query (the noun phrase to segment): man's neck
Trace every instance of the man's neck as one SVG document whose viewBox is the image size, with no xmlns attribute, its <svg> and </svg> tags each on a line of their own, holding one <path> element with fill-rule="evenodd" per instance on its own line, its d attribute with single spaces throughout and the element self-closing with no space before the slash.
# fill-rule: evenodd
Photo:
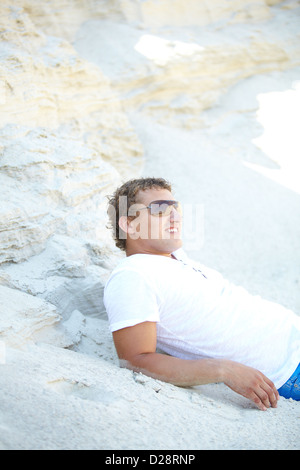
<svg viewBox="0 0 300 470">
<path fill-rule="evenodd" d="M 128 257 L 137 254 L 138 254 L 157 255 L 167 257 L 177 259 L 171 254 L 173 253 L 168 253 L 152 251 L 140 250 L 139 251 L 133 250 L 128 249 L 127 251 L 126 249 L 126 256 Z"/>
</svg>

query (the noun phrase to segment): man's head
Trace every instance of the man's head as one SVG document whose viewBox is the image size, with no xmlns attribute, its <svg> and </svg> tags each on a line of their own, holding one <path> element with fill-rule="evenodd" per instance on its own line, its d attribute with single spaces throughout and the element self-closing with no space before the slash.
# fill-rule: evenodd
<svg viewBox="0 0 300 470">
<path fill-rule="evenodd" d="M 116 244 L 120 249 L 126 251 L 127 255 L 138 253 L 164 254 L 169 255 L 182 245 L 181 238 L 181 215 L 180 206 L 172 195 L 170 183 L 161 178 L 142 178 L 131 180 L 122 185 L 109 199 L 108 215 Z"/>
</svg>

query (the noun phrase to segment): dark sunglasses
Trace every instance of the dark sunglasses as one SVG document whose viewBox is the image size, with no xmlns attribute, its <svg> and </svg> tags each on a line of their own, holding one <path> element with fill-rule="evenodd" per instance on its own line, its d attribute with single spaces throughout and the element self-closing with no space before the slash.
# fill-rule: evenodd
<svg viewBox="0 0 300 470">
<path fill-rule="evenodd" d="M 150 210 L 150 214 L 153 216 L 169 216 L 172 211 L 172 209 L 175 209 L 178 213 L 182 214 L 182 210 L 180 202 L 172 200 L 158 200 L 150 203 L 147 207 L 138 210 L 148 209 Z"/>
</svg>

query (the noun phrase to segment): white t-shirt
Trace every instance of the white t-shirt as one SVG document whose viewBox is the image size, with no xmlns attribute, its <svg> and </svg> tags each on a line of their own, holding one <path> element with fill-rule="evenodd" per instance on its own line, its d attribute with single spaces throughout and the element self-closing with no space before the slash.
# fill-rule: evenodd
<svg viewBox="0 0 300 470">
<path fill-rule="evenodd" d="M 173 356 L 185 359 L 208 358 L 226 358 L 258 369 L 273 381 L 277 388 L 281 387 L 290 377 L 300 362 L 300 317 L 284 307 L 248 293 L 244 288 L 236 286 L 225 280 L 221 274 L 192 261 L 186 255 L 181 248 L 173 254 L 176 259 L 158 255 L 135 254 L 122 260 L 112 273 L 105 287 L 104 300 L 112 332 L 127 327 L 148 321 L 157 322 L 157 345 L 159 349 Z"/>
</svg>

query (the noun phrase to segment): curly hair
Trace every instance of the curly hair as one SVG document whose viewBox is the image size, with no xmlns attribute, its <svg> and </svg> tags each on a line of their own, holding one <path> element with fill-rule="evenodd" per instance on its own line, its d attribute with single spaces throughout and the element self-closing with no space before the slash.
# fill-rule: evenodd
<svg viewBox="0 0 300 470">
<path fill-rule="evenodd" d="M 171 193 L 171 184 L 162 178 L 151 178 L 142 178 L 129 180 L 120 187 L 116 189 L 112 196 L 108 196 L 108 209 L 107 211 L 109 219 L 109 223 L 108 228 L 112 229 L 116 246 L 125 252 L 126 248 L 126 235 L 119 226 L 119 220 L 122 215 L 128 216 L 128 211 L 131 206 L 136 203 L 136 196 L 139 191 L 144 191 L 148 189 L 157 188 L 168 189 Z"/>
</svg>

